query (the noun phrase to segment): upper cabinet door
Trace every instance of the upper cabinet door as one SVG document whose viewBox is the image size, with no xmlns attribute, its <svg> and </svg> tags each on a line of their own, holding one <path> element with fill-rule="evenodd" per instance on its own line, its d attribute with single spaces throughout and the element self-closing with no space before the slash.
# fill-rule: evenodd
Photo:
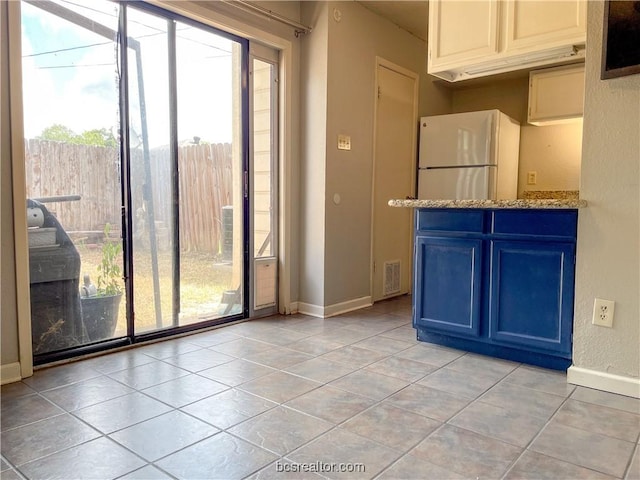
<svg viewBox="0 0 640 480">
<path fill-rule="evenodd" d="M 536 125 L 547 125 L 557 123 L 563 123 L 583 117 L 585 64 L 579 64 L 533 71 L 530 73 L 529 94 L 528 123 Z"/>
<path fill-rule="evenodd" d="M 513 0 L 505 3 L 506 10 L 505 27 L 505 51 L 519 50 L 523 51 L 539 49 L 542 43 L 548 48 L 553 48 L 554 44 L 561 45 L 584 43 L 586 38 L 586 0 L 569 0 L 565 1 L 551 0 L 532 1 L 528 0 Z"/>
<path fill-rule="evenodd" d="M 498 54 L 499 50 L 498 32 L 499 4 L 497 0 L 488 1 L 429 1 L 429 55 L 428 62 L 430 72 L 433 67 L 467 64 L 472 60 L 481 58 L 486 59 Z"/>
</svg>

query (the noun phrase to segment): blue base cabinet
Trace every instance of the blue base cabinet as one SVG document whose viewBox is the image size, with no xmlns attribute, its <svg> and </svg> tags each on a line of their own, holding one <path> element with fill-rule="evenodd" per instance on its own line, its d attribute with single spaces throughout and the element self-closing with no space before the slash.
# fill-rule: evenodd
<svg viewBox="0 0 640 480">
<path fill-rule="evenodd" d="M 555 369 L 565 369 L 571 364 L 571 341 L 573 317 L 575 251 L 577 225 L 577 210 L 496 210 L 418 209 L 416 221 L 413 324 L 420 340 Z"/>
<path fill-rule="evenodd" d="M 462 335 L 476 337 L 480 335 L 480 300 L 482 241 L 473 239 L 455 239 L 421 236 L 416 239 L 416 261 L 422 267 L 416 276 L 415 282 L 417 290 L 429 293 L 420 296 L 419 315 L 419 324 L 437 331 L 456 333 Z"/>
</svg>

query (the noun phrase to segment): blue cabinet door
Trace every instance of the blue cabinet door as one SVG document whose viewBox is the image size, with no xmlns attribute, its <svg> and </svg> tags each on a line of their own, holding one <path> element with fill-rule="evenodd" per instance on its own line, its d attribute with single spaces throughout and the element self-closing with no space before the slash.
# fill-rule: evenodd
<svg viewBox="0 0 640 480">
<path fill-rule="evenodd" d="M 482 259 L 482 239 L 462 239 L 422 236 L 416 236 L 416 257 L 414 275 L 414 326 L 457 335 L 478 337 L 480 333 Z"/>
<path fill-rule="evenodd" d="M 574 266 L 575 246 L 571 243 L 553 242 L 491 241 L 490 297 L 489 304 L 489 337 L 494 342 L 512 346 L 527 347 L 536 350 L 550 351 L 567 356 L 571 354 L 571 341 L 574 293 Z"/>
</svg>

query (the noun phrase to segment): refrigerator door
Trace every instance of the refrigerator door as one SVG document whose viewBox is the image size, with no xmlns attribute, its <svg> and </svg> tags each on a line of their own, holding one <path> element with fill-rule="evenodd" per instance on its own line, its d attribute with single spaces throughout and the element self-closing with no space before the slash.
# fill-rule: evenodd
<svg viewBox="0 0 640 480">
<path fill-rule="evenodd" d="M 498 110 L 489 110 L 454 114 L 425 117 L 421 117 L 420 128 L 420 144 L 419 167 L 444 167 L 468 165 L 496 165 L 494 134 L 497 123 Z"/>
<path fill-rule="evenodd" d="M 496 182 L 497 166 L 486 166 L 482 167 L 443 168 L 431 169 L 419 169 L 418 174 L 418 199 L 446 199 L 465 200 L 469 199 L 486 200 L 494 200 L 496 196 Z"/>
</svg>

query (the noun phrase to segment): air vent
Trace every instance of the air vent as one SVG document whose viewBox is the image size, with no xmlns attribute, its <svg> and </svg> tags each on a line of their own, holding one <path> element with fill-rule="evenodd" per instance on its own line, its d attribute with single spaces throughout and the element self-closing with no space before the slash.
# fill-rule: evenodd
<svg viewBox="0 0 640 480">
<path fill-rule="evenodd" d="M 385 296 L 397 293 L 399 293 L 401 289 L 401 265 L 399 260 L 395 261 L 389 261 L 384 263 L 384 277 L 383 279 L 384 283 L 383 294 Z"/>
</svg>

